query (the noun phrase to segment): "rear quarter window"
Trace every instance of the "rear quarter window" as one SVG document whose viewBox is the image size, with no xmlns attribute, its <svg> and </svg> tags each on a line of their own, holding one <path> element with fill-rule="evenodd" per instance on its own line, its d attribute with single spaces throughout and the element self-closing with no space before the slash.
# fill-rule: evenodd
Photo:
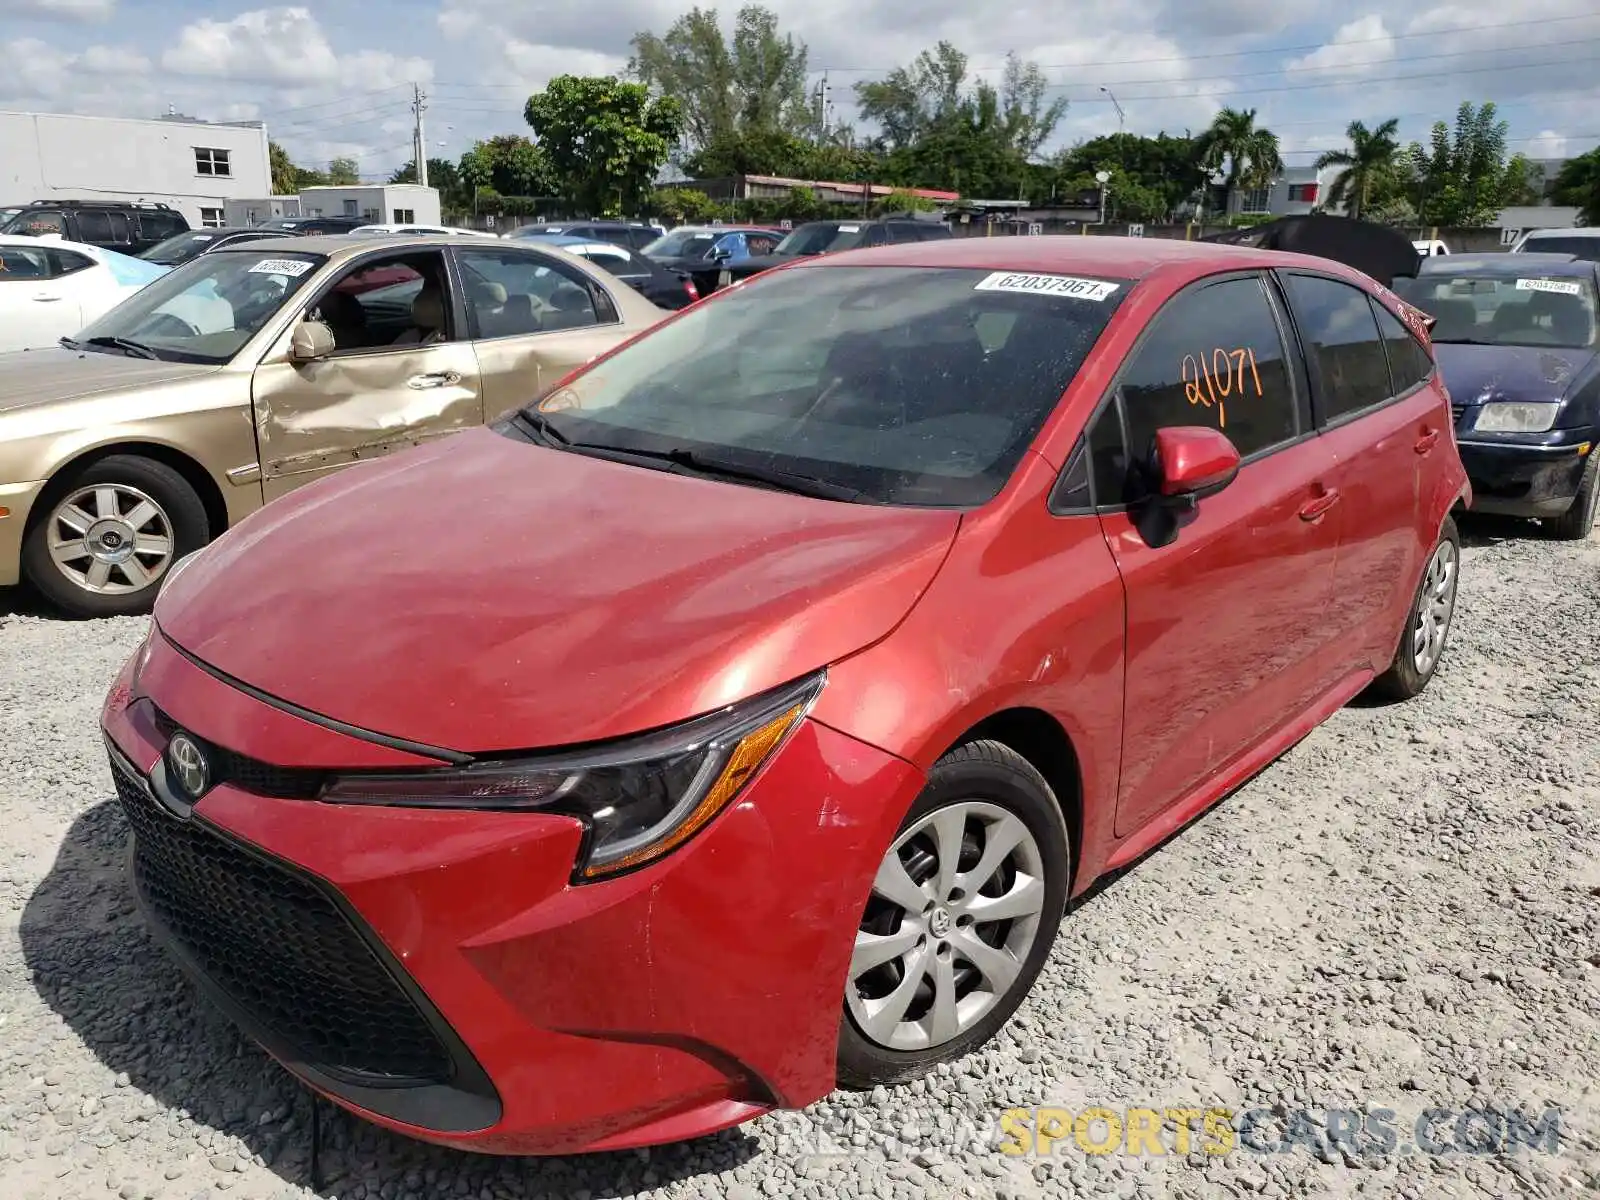
<svg viewBox="0 0 1600 1200">
<path fill-rule="evenodd" d="M 1387 307 L 1374 301 L 1373 305 L 1381 337 L 1387 354 L 1393 394 L 1399 395 L 1423 383 L 1432 374 L 1433 364 L 1427 352 L 1398 318 Z"/>
<path fill-rule="evenodd" d="M 1323 413 L 1323 420 L 1334 421 L 1382 403 L 1393 394 L 1387 357 L 1368 293 L 1351 285 L 1327 277 L 1291 274 L 1284 279 Z"/>
</svg>

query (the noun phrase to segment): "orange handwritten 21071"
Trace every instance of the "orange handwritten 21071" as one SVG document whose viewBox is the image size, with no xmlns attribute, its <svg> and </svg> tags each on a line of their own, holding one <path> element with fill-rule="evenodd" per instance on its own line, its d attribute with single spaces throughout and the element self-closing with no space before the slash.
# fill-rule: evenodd
<svg viewBox="0 0 1600 1200">
<path fill-rule="evenodd" d="M 1189 404 L 1217 408 L 1220 428 L 1226 428 L 1226 401 L 1228 397 L 1245 395 L 1247 387 L 1252 387 L 1255 395 L 1261 398 L 1263 391 L 1254 354 L 1250 348 L 1225 349 L 1218 347 L 1208 355 L 1186 355 L 1182 361 L 1181 374 L 1185 396 Z"/>
</svg>

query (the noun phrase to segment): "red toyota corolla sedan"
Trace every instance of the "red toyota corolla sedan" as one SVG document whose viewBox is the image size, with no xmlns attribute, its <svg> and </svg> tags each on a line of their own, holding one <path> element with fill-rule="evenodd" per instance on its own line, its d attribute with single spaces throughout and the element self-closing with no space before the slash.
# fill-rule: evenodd
<svg viewBox="0 0 1600 1200">
<path fill-rule="evenodd" d="M 496 424 L 338 474 L 270 505 L 173 570 L 144 645 L 116 681 L 102 714 L 116 784 L 132 828 L 132 880 L 150 924 L 217 1003 L 303 1081 L 354 1111 L 405 1134 L 478 1151 L 561 1154 L 685 1139 L 849 1087 L 904 1081 L 985 1043 L 1022 1002 L 1052 946 L 1068 897 L 1159 843 L 1371 684 L 1403 698 L 1424 688 L 1440 662 L 1455 606 L 1459 545 L 1451 514 L 1470 497 L 1422 317 L 1369 279 L 1329 261 L 1245 248 L 1106 238 L 958 239 L 841 254 L 773 271 L 687 310 L 569 377 L 537 404 Z"/>
</svg>

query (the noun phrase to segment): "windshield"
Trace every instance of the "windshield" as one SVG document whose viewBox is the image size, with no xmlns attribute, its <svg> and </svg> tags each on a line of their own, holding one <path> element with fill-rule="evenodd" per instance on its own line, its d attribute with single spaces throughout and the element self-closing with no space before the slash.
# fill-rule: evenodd
<svg viewBox="0 0 1600 1200">
<path fill-rule="evenodd" d="M 1433 343 L 1464 343 L 1561 348 L 1587 348 L 1596 344 L 1596 297 L 1592 282 L 1578 278 L 1518 277 L 1464 272 L 1426 275 L 1413 280 L 1395 280 L 1395 291 L 1437 320 L 1430 337 Z"/>
<path fill-rule="evenodd" d="M 312 276 L 324 256 L 300 253 L 278 254 L 224 249 L 198 257 L 165 274 L 98 319 L 73 338 L 74 343 L 87 349 L 102 349 L 90 343 L 95 338 L 137 343 L 162 360 L 221 364 L 231 359 Z M 103 347 L 108 353 L 120 352 L 109 344 Z"/>
<path fill-rule="evenodd" d="M 142 253 L 139 257 L 152 262 L 173 264 L 186 261 L 204 251 L 218 237 L 214 233 L 202 231 L 188 231 L 170 238 Z"/>
<path fill-rule="evenodd" d="M 827 222 L 803 225 L 786 235 L 773 251 L 777 254 L 796 255 L 809 255 L 846 250 L 859 246 L 864 236 L 864 226 L 860 223 L 842 223 Z"/>
<path fill-rule="evenodd" d="M 575 443 L 659 453 L 679 451 L 752 470 L 803 476 L 853 492 L 870 502 L 915 506 L 969 506 L 983 503 L 1000 491 L 1127 291 L 1125 284 L 1076 281 L 1078 295 L 1039 294 L 1052 277 L 963 269 L 817 266 L 766 276 L 657 328 L 542 400 L 537 409 L 557 433 Z"/>
<path fill-rule="evenodd" d="M 1550 237 L 1529 237 L 1519 248 L 1520 252 L 1535 253 L 1570 254 L 1577 258 L 1588 261 L 1600 260 L 1600 237 L 1564 236 L 1552 236 Z"/>
<path fill-rule="evenodd" d="M 652 257 L 677 257 L 702 258 L 712 247 L 720 235 L 716 232 L 680 229 L 659 237 L 645 246 L 641 252 Z"/>
</svg>

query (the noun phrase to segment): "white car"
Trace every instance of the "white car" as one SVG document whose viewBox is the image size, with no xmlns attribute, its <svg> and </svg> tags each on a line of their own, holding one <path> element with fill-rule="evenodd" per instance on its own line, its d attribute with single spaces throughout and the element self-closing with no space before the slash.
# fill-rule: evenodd
<svg viewBox="0 0 1600 1200">
<path fill-rule="evenodd" d="M 496 234 L 466 228 L 429 224 L 414 224 L 372 224 L 361 226 L 351 231 L 351 236 L 421 236 L 433 234 L 473 237 L 498 238 Z"/>
<path fill-rule="evenodd" d="M 1433 239 L 1431 240 L 1417 240 L 1412 243 L 1420 256 L 1434 256 L 1450 254 L 1450 250 L 1442 240 Z"/>
<path fill-rule="evenodd" d="M 54 238 L 40 238 L 18 235 L 0 235 L 0 353 L 27 349 L 55 347 L 61 337 L 70 337 L 155 279 L 166 273 L 169 268 L 101 248 Z"/>
</svg>

